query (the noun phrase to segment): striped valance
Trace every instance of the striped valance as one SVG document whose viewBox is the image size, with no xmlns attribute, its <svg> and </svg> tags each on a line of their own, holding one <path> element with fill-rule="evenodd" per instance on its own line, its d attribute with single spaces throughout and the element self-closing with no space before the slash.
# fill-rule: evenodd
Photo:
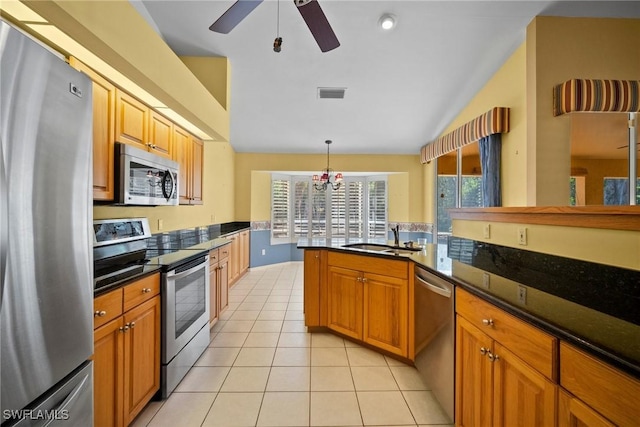
<svg viewBox="0 0 640 427">
<path fill-rule="evenodd" d="M 554 116 L 572 112 L 640 112 L 640 80 L 605 80 L 583 79 L 572 79 L 554 87 L 553 112 Z"/>
<path fill-rule="evenodd" d="M 499 107 L 494 108 L 470 121 L 451 132 L 422 147 L 421 152 L 421 162 L 425 163 L 433 159 L 492 134 L 501 133 L 505 133 L 509 131 L 509 108 Z"/>
</svg>

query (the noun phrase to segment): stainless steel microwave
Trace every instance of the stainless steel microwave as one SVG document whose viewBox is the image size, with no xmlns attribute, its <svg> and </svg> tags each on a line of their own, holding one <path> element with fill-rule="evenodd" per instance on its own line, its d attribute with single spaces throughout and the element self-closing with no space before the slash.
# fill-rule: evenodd
<svg viewBox="0 0 640 427">
<path fill-rule="evenodd" d="M 178 205 L 178 174 L 179 166 L 177 162 L 159 156 L 154 154 L 123 143 L 115 143 L 115 157 L 116 199 L 117 203 L 127 205 L 144 205 L 157 206 Z"/>
</svg>

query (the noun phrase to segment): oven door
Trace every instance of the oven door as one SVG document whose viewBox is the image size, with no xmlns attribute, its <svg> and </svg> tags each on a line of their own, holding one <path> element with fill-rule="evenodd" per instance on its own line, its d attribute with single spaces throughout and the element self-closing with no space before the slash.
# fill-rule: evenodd
<svg viewBox="0 0 640 427">
<path fill-rule="evenodd" d="M 209 320 L 209 295 L 210 291 L 209 282 L 209 255 L 197 259 L 166 273 L 163 282 L 163 329 L 162 360 L 163 364 L 168 364 L 202 328 Z"/>
</svg>

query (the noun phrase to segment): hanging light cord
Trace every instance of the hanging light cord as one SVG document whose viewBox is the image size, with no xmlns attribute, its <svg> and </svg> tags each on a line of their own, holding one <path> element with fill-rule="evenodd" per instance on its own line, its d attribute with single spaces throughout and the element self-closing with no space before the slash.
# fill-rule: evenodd
<svg viewBox="0 0 640 427">
<path fill-rule="evenodd" d="M 273 44 L 273 48 L 274 52 L 278 53 L 281 51 L 282 39 L 279 34 L 279 14 L 280 16 L 279 9 L 279 5 L 280 1 L 278 0 L 277 3 L 277 35 L 275 39 Z"/>
</svg>

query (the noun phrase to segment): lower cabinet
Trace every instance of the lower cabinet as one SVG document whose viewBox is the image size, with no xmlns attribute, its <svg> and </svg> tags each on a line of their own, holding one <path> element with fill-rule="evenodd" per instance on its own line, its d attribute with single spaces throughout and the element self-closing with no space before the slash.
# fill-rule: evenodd
<svg viewBox="0 0 640 427">
<path fill-rule="evenodd" d="M 159 274 L 155 274 L 94 299 L 94 426 L 128 426 L 160 388 L 160 335 L 161 325 L 160 278 Z"/>
<path fill-rule="evenodd" d="M 403 357 L 408 357 L 409 313 L 409 261 L 378 258 L 334 252 L 328 252 L 327 285 L 327 327 L 347 336 Z"/>
<path fill-rule="evenodd" d="M 458 288 L 456 292 L 457 304 L 456 353 L 456 424 L 460 426 L 555 426 L 557 410 L 557 387 L 554 377 L 557 347 L 557 339 L 477 298 Z"/>
<path fill-rule="evenodd" d="M 220 316 L 228 307 L 229 278 L 228 269 L 230 248 L 228 244 L 223 247 L 210 251 L 210 328 L 216 323 Z"/>
<path fill-rule="evenodd" d="M 561 341 L 560 348 L 560 384 L 562 388 L 560 393 L 559 426 L 637 426 L 640 419 L 640 380 L 634 378 L 569 344 Z"/>
<path fill-rule="evenodd" d="M 229 285 L 231 286 L 235 284 L 248 270 L 250 262 L 250 231 L 248 230 L 237 232 L 226 236 L 231 242 L 228 246 L 229 254 L 228 271 Z"/>
</svg>

